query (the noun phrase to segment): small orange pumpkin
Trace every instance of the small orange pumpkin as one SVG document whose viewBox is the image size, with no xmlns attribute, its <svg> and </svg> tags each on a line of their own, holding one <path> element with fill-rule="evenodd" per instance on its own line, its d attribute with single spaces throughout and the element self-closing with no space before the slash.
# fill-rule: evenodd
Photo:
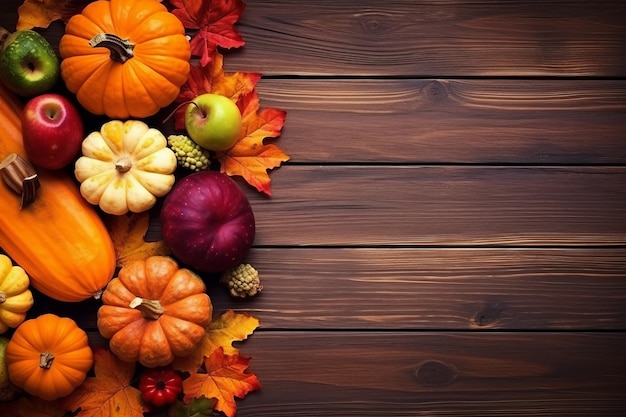
<svg viewBox="0 0 626 417">
<path fill-rule="evenodd" d="M 212 305 L 202 279 L 192 271 L 180 267 L 172 258 L 165 256 L 152 256 L 145 259 L 129 262 L 120 270 L 118 276 L 109 282 L 102 296 L 103 305 L 98 310 L 97 326 L 102 336 L 109 339 L 110 350 L 121 360 L 130 362 L 137 361 L 147 367 L 167 366 L 176 358 L 189 355 L 204 335 L 212 316 Z"/>
<path fill-rule="evenodd" d="M 178 95 L 181 87 L 187 79 L 190 67 L 190 47 L 183 24 L 157 0 L 97 0 L 87 5 L 80 14 L 73 15 L 68 22 L 59 44 L 59 52 L 61 56 L 61 75 L 70 91 L 75 93 L 80 104 L 91 113 L 117 119 L 142 118 L 153 115 L 160 109 L 172 103 Z"/>
<path fill-rule="evenodd" d="M 6 359 L 10 381 L 18 387 L 33 395 L 46 400 L 53 400 L 68 395 L 85 380 L 87 374 L 93 363 L 93 352 L 89 346 L 87 334 L 71 319 L 48 313 L 23 322 L 15 331 L 6 347 Z"/>
</svg>

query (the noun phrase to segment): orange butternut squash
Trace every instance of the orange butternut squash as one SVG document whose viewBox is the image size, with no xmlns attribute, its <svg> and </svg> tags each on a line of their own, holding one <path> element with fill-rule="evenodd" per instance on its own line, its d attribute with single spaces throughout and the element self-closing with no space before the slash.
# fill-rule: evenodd
<svg viewBox="0 0 626 417">
<path fill-rule="evenodd" d="M 32 203 L 20 209 L 20 196 L 0 181 L 0 246 L 30 277 L 32 287 L 54 299 L 73 303 L 98 295 L 115 273 L 115 252 L 109 233 L 95 209 L 84 200 L 70 174 L 63 171 L 43 171 L 38 173 L 40 186 Z M 26 159 L 22 140 L 20 116 L 22 104 L 4 86 L 0 84 L 0 161 L 14 152 Z"/>
</svg>

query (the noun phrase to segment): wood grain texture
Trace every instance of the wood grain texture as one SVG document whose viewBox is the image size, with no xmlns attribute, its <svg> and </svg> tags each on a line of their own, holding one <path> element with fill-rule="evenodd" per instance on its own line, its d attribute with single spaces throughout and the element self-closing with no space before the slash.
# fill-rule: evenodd
<svg viewBox="0 0 626 417">
<path fill-rule="evenodd" d="M 580 333 L 574 334 L 552 333 L 522 333 L 352 332 L 348 333 L 324 332 L 258 332 L 240 347 L 241 353 L 252 357 L 249 368 L 264 381 L 261 391 L 252 393 L 238 404 L 237 416 L 382 416 L 489 416 L 616 416 L 625 409 L 626 370 L 623 351 L 626 339 L 622 333 Z"/>
<path fill-rule="evenodd" d="M 314 80 L 263 79 L 258 86 L 262 106 L 284 109 L 288 115 L 282 137 L 274 142 L 287 152 L 295 163 L 447 163 L 584 164 L 617 164 L 626 162 L 624 135 L 626 131 L 626 82 L 613 80 L 502 80 L 498 79 L 440 80 L 395 79 L 387 80 L 318 79 Z"/>
<path fill-rule="evenodd" d="M 626 241 L 626 169 L 618 167 L 500 167 L 410 166 L 288 166 L 273 172 L 274 193 L 272 198 L 266 198 L 253 191 L 249 193 L 257 221 L 256 244 L 262 246 L 300 246 L 449 245 L 576 245 L 624 245 Z"/>
<path fill-rule="evenodd" d="M 355 329 L 378 330 L 557 330 L 561 331 L 606 330 L 626 330 L 626 249 L 521 249 L 477 248 L 473 249 L 349 248 L 253 248 L 247 260 L 259 270 L 264 288 L 262 294 L 252 299 L 233 300 L 214 276 L 204 275 L 216 315 L 228 309 L 251 313 L 261 321 L 263 330 L 348 330 Z M 96 311 L 102 303 L 98 300 L 90 300 L 76 304 L 55 302 L 35 291 L 36 304 L 30 314 L 35 315 L 50 311 L 75 319 L 85 329 L 96 329 Z"/>
<path fill-rule="evenodd" d="M 626 37 L 626 4 L 618 1 L 599 1 L 591 3 L 575 1 L 526 1 L 475 2 L 461 1 L 429 2 L 406 0 L 398 0 L 391 3 L 376 0 L 348 1 L 322 0 L 295 3 L 291 0 L 258 0 L 249 2 L 238 27 L 247 45 L 228 56 L 227 67 L 250 71 L 262 68 L 265 75 L 385 76 L 442 77 L 475 76 L 519 77 L 554 76 L 613 77 L 626 75 L 625 47 L 623 41 Z"/>
<path fill-rule="evenodd" d="M 586 249 L 406 249 L 287 248 L 266 249 L 254 248 L 248 260 L 259 270 L 265 290 L 259 297 L 239 303 L 235 309 L 250 312 L 261 320 L 264 329 L 392 329 L 555 330 L 626 329 L 626 250 Z M 233 308 L 232 301 L 218 285 L 210 285 L 209 289 L 216 311 Z"/>
</svg>

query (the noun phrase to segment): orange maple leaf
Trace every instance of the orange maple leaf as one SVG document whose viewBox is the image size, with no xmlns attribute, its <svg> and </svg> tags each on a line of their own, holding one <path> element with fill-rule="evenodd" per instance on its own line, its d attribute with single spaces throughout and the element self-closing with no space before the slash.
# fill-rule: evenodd
<svg viewBox="0 0 626 417">
<path fill-rule="evenodd" d="M 176 358 L 172 366 L 178 370 L 194 373 L 201 367 L 205 357 L 210 356 L 216 349 L 222 348 L 225 354 L 236 354 L 240 351 L 232 345 L 233 342 L 245 340 L 259 325 L 259 320 L 253 317 L 248 313 L 236 313 L 232 310 L 228 310 L 219 316 L 213 319 L 209 326 L 207 327 L 205 335 L 201 341 L 188 356 Z"/>
<path fill-rule="evenodd" d="M 261 388 L 260 382 L 254 373 L 246 372 L 250 359 L 236 355 L 224 355 L 224 349 L 220 347 L 213 352 L 209 357 L 205 357 L 204 365 L 207 373 L 197 373 L 193 374 L 183 382 L 183 389 L 185 393 L 184 401 L 188 402 L 195 398 L 203 395 L 208 398 L 217 398 L 217 403 L 215 408 L 223 412 L 229 417 L 234 417 L 236 413 L 236 405 L 235 398 L 244 399 L 247 393 Z"/>
<path fill-rule="evenodd" d="M 274 144 L 263 144 L 264 139 L 278 137 L 281 133 L 286 117 L 286 111 L 270 108 L 260 109 L 258 93 L 255 90 L 241 97 L 237 103 L 242 114 L 242 127 L 239 141 L 227 151 L 217 152 L 217 158 L 220 163 L 221 172 L 231 176 L 239 175 L 259 191 L 271 196 L 269 175 L 267 171 L 276 167 L 289 160 L 289 156 Z"/>
<path fill-rule="evenodd" d="M 150 219 L 149 211 L 141 213 L 131 213 L 119 216 L 104 216 L 104 220 L 114 245 L 118 267 L 122 267 L 130 261 L 144 259 L 149 256 L 154 255 L 168 255 L 171 253 L 169 249 L 162 240 L 150 241 L 146 241 L 145 237 L 149 227 Z"/>
<path fill-rule="evenodd" d="M 60 20 L 65 23 L 75 14 L 81 12 L 84 7 L 94 0 L 25 0 L 23 4 L 18 7 L 18 20 L 16 26 L 16 30 L 31 29 L 35 27 L 46 28 L 54 21 Z"/>
<path fill-rule="evenodd" d="M 223 69 L 223 55 L 216 53 L 215 58 L 210 65 L 203 67 L 191 64 L 190 71 L 187 81 L 181 88 L 179 95 L 176 100 L 177 103 L 184 103 L 192 100 L 199 95 L 206 93 L 210 93 L 219 94 L 229 98 L 235 102 L 243 95 L 247 94 L 253 91 L 262 74 L 257 73 L 240 72 L 230 73 L 225 73 Z M 184 114 L 186 106 L 177 110 L 174 116 L 176 129 L 184 129 Z"/>
<path fill-rule="evenodd" d="M 88 377 L 72 394 L 62 399 L 63 408 L 70 411 L 80 410 L 76 417 L 143 417 L 144 408 L 141 398 L 141 392 L 129 384 L 135 371 L 135 363 L 123 362 L 106 349 L 99 348 L 94 350 L 94 369 L 95 377 Z"/>
</svg>

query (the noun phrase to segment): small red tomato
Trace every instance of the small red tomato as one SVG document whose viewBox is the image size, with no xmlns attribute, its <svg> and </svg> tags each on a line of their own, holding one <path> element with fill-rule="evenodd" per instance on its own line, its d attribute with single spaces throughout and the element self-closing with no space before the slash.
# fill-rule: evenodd
<svg viewBox="0 0 626 417">
<path fill-rule="evenodd" d="M 146 369 L 142 374 L 139 381 L 139 388 L 144 401 L 156 407 L 160 407 L 174 403 L 179 395 L 182 391 L 182 379 L 178 373 L 173 369 L 168 367 L 158 367 L 154 368 Z"/>
</svg>

